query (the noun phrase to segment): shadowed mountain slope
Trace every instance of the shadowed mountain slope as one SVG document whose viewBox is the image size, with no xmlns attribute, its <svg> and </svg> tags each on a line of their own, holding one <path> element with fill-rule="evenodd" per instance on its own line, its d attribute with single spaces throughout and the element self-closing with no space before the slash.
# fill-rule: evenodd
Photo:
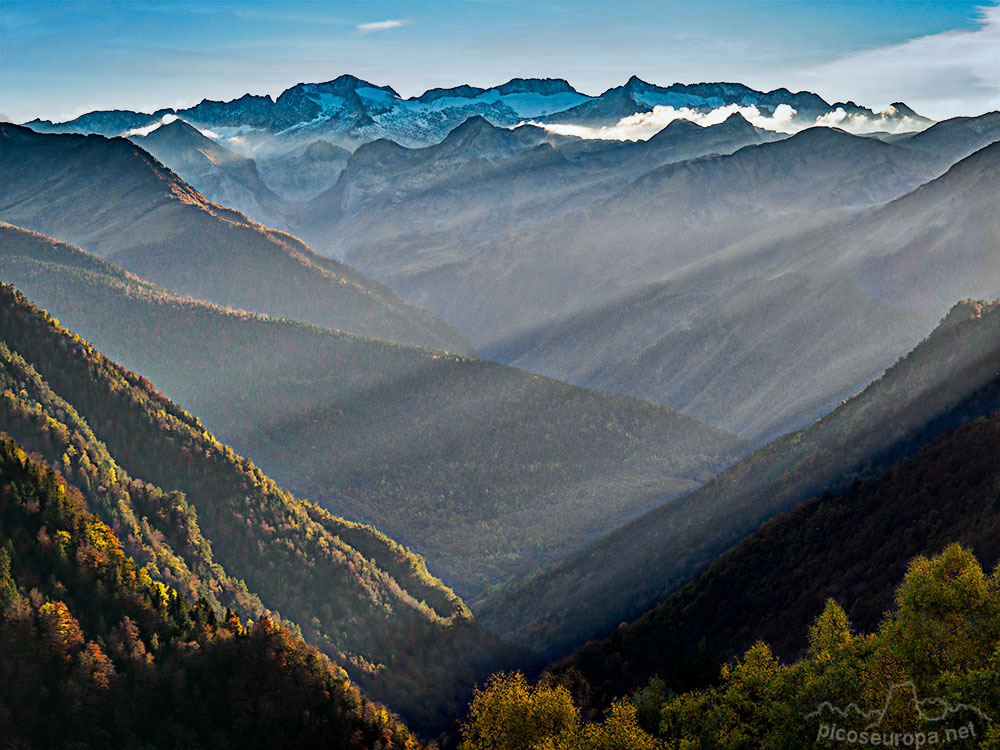
<svg viewBox="0 0 1000 750">
<path fill-rule="evenodd" d="M 427 312 L 405 302 L 389 289 L 371 281 L 347 266 L 317 255 L 298 239 L 247 220 L 242 214 L 209 202 L 131 142 L 94 136 L 37 134 L 25 128 L 0 124 L 0 168 L 5 176 L 0 188 L 0 218 L 75 244 L 181 294 L 187 294 L 225 305 L 380 337 L 444 349 L 463 349 L 463 341 L 450 326 Z"/>
<path fill-rule="evenodd" d="M 235 209 L 271 227 L 285 228 L 288 202 L 272 191 L 261 179 L 257 166 L 253 160 L 232 151 L 207 137 L 183 120 L 179 119 L 159 127 L 145 135 L 130 136 L 131 141 L 150 154 L 176 174 L 185 182 L 213 202 Z"/>
<path fill-rule="evenodd" d="M 70 246 L 9 226 L 0 229 L 0 277 L 11 281 L 118 361 L 154 379 L 165 392 L 191 408 L 217 436 L 257 463 L 286 488 L 351 519 L 371 523 L 425 555 L 433 569 L 464 595 L 477 596 L 487 587 L 564 555 L 666 499 L 693 489 L 735 459 L 742 443 L 669 409 L 630 398 L 591 392 L 496 364 L 333 332 L 300 324 L 223 311 L 203 303 L 178 298 Z"/>
<path fill-rule="evenodd" d="M 691 494 L 661 506 L 596 543 L 577 556 L 499 594 L 479 611 L 484 623 L 496 632 L 544 647 L 555 654 L 589 638 L 605 634 L 618 622 L 638 615 L 697 575 L 712 559 L 768 519 L 825 490 L 835 491 L 860 478 L 884 471 L 951 426 L 945 416 L 961 408 L 994 382 L 1000 369 L 1000 306 L 971 303 L 957 305 L 926 340 L 885 372 L 880 379 L 809 428 L 785 436 L 756 451 Z"/>
<path fill-rule="evenodd" d="M 486 352 L 501 361 L 580 384 L 662 402 L 760 443 L 811 422 L 871 381 L 897 357 L 914 346 L 958 298 L 995 296 L 1000 290 L 1000 225 L 992 204 L 999 189 L 1000 146 L 989 145 L 963 160 L 942 176 L 875 210 L 801 213 L 786 226 L 752 234 L 752 218 L 745 223 L 748 234 L 734 233 L 726 248 L 595 309 L 528 332 Z M 647 227 L 658 219 L 646 214 L 632 216 L 632 226 Z M 673 248 L 687 230 L 676 229 L 663 240 Z M 899 152 L 900 148 L 878 144 L 872 152 Z M 718 189 L 713 200 L 725 200 L 725 190 Z M 699 192 L 678 192 L 677 201 Z M 760 148 L 781 148 L 791 141 Z M 835 191 L 847 183 L 836 180 Z"/>
<path fill-rule="evenodd" d="M 596 706 L 604 706 L 614 698 L 642 687 L 655 674 L 677 687 L 687 679 L 707 676 L 693 674 L 696 660 L 727 660 L 764 639 L 783 660 L 800 657 L 806 646 L 806 626 L 832 597 L 842 604 L 859 632 L 873 631 L 893 600 L 893 587 L 902 579 L 909 559 L 918 554 L 935 554 L 953 541 L 966 545 L 990 569 L 1000 557 L 1000 380 L 999 376 L 943 418 L 943 424 L 969 422 L 945 433 L 883 474 L 854 483 L 849 489 L 811 499 L 768 523 L 720 556 L 703 574 L 635 621 L 617 629 L 609 638 L 591 643 L 555 668 L 576 667 L 593 686 Z M 968 420 L 993 410 L 990 417 Z M 962 306 L 971 314 L 974 306 Z"/>
</svg>

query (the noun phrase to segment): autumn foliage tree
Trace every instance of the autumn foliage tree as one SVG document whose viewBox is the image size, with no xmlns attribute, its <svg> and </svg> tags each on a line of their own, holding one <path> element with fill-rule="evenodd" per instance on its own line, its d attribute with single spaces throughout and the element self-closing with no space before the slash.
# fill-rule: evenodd
<svg viewBox="0 0 1000 750">
<path fill-rule="evenodd" d="M 660 743 L 639 727 L 634 706 L 624 701 L 615 702 L 602 723 L 582 723 L 580 713 L 568 689 L 562 685 L 544 681 L 536 685 L 530 685 L 521 673 L 495 675 L 475 696 L 471 704 L 469 718 L 463 729 L 462 750 L 654 750 L 661 747 Z"/>
</svg>

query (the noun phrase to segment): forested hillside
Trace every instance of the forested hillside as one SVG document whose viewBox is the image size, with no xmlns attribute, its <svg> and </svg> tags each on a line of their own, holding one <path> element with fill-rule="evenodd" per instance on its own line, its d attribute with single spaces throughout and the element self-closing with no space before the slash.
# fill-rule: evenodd
<svg viewBox="0 0 1000 750">
<path fill-rule="evenodd" d="M 418 747 L 404 726 L 384 709 L 365 700 L 339 667 L 291 632 L 264 616 L 252 624 L 227 611 L 223 616 L 204 599 L 194 600 L 151 577 L 149 566 L 141 566 L 123 551 L 123 542 L 91 511 L 77 486 L 26 452 L 6 436 L 0 436 L 0 683 L 0 735 L 9 747 L 94 748 L 142 746 L 152 748 L 336 747 L 345 749 Z"/>
<path fill-rule="evenodd" d="M 368 522 L 427 557 L 432 570 L 470 600 L 491 586 L 582 546 L 656 504 L 697 487 L 737 457 L 741 443 L 669 409 L 633 399 L 587 391 L 496 364 L 352 336 L 310 326 L 230 312 L 170 294 L 74 248 L 7 225 L 0 228 L 0 274 L 116 360 L 145 375 L 198 416 L 223 441 L 249 457 L 282 486 L 353 520 Z"/>
<path fill-rule="evenodd" d="M 163 492 L 158 486 L 132 478 L 118 464 L 73 406 L 55 393 L 29 363 L 0 340 L 0 425 L 26 450 L 44 460 L 78 488 L 90 509 L 105 522 L 122 542 L 124 551 L 156 579 L 173 587 L 192 600 L 203 599 L 219 612 L 228 607 L 244 618 L 276 617 L 246 587 L 245 582 L 231 578 L 213 558 L 212 547 L 200 529 L 196 511 L 181 491 Z"/>
<path fill-rule="evenodd" d="M 0 216 L 8 221 L 80 246 L 170 290 L 235 308 L 292 318 L 367 335 L 461 352 L 467 345 L 450 325 L 423 309 L 411 305 L 383 285 L 372 281 L 348 266 L 316 254 L 299 239 L 248 220 L 242 213 L 210 202 L 132 142 L 95 136 L 41 134 L 4 122 L 0 126 L 0 168 L 5 176 L 0 186 Z"/>
<path fill-rule="evenodd" d="M 193 594 L 221 613 L 224 606 L 257 618 L 276 612 L 356 677 L 370 694 L 386 699 L 424 731 L 437 730 L 456 716 L 474 678 L 496 663 L 498 644 L 478 628 L 462 601 L 428 573 L 423 560 L 369 526 L 347 522 L 282 490 L 255 465 L 216 440 L 198 420 L 156 391 L 149 381 L 107 360 L 87 343 L 32 306 L 10 286 L 0 289 L 0 341 L 4 341 L 2 427 L 79 483 L 84 499 L 125 537 L 126 550 L 145 563 L 147 573 Z"/>
<path fill-rule="evenodd" d="M 1000 369 L 1000 303 L 966 302 L 957 304 L 930 336 L 865 390 L 810 427 L 785 436 L 756 451 L 691 494 L 661 506 L 589 547 L 586 551 L 527 582 L 501 592 L 479 613 L 484 622 L 498 631 L 538 645 L 544 644 L 554 653 L 608 632 L 620 622 L 637 616 L 693 578 L 727 548 L 757 529 L 762 522 L 814 495 L 849 487 L 855 480 L 881 473 L 948 429 L 996 408 L 994 382 Z"/>
</svg>

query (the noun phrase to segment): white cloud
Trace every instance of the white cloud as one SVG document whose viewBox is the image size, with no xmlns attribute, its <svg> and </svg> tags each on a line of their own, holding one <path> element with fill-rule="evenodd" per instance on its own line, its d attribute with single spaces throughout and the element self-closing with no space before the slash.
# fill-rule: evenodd
<svg viewBox="0 0 1000 750">
<path fill-rule="evenodd" d="M 883 106 L 895 101 L 903 101 L 921 114 L 937 119 L 959 115 L 977 115 L 1000 107 L 1000 5 L 979 8 L 977 30 L 953 30 L 912 39 L 902 43 L 849 54 L 792 75 L 792 85 L 818 91 L 828 99 L 852 100 Z"/>
<path fill-rule="evenodd" d="M 531 122 L 527 123 L 560 135 L 574 136 L 586 139 L 621 140 L 647 140 L 676 119 L 684 119 L 704 127 L 720 124 L 737 112 L 753 125 L 763 129 L 790 134 L 815 126 L 833 127 L 857 134 L 880 132 L 898 133 L 924 129 L 927 125 L 908 116 L 899 117 L 895 108 L 890 107 L 872 116 L 861 114 L 848 114 L 841 106 L 812 120 L 797 116 L 797 111 L 786 102 L 775 107 L 773 115 L 763 115 L 755 105 L 742 106 L 733 104 L 706 111 L 685 107 L 655 106 L 650 112 L 641 112 L 625 117 L 612 126 L 592 127 L 568 124 Z"/>
<path fill-rule="evenodd" d="M 619 140 L 647 140 L 676 119 L 684 119 L 705 127 L 722 123 L 733 114 L 738 112 L 753 125 L 770 130 L 789 133 L 799 130 L 801 126 L 792 125 L 796 110 L 787 104 L 778 104 L 772 116 L 763 115 L 756 106 L 741 106 L 733 104 L 705 112 L 685 107 L 677 108 L 670 106 L 657 105 L 650 112 L 640 112 L 623 118 L 613 126 L 592 127 L 553 123 L 531 123 L 554 133 L 590 139 Z"/>
<path fill-rule="evenodd" d="M 411 22 L 407 19 L 389 20 L 360 24 L 356 27 L 360 32 L 365 34 L 387 30 L 404 26 Z"/>
<path fill-rule="evenodd" d="M 165 114 L 158 120 L 149 125 L 139 128 L 132 129 L 122 134 L 126 137 L 137 136 L 145 136 L 157 129 L 162 125 L 172 123 L 179 118 L 173 114 Z"/>
<path fill-rule="evenodd" d="M 859 113 L 849 114 L 841 107 L 817 118 L 815 124 L 819 126 L 835 127 L 857 134 L 879 132 L 899 133 L 925 129 L 927 125 L 908 116 L 898 117 L 893 117 L 897 112 L 896 108 L 891 106 L 871 117 Z"/>
<path fill-rule="evenodd" d="M 158 120 L 146 126 L 129 130 L 122 134 L 126 137 L 139 136 L 146 136 L 158 129 L 162 126 L 174 122 L 179 119 L 177 115 L 173 114 L 165 114 Z M 196 128 L 201 134 L 213 140 L 217 141 L 222 140 L 223 136 L 218 132 L 205 128 Z"/>
</svg>

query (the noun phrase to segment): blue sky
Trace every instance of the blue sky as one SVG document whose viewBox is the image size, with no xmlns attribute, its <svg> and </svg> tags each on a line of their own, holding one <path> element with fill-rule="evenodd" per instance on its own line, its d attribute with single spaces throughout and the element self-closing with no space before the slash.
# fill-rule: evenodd
<svg viewBox="0 0 1000 750">
<path fill-rule="evenodd" d="M 486 87 L 520 76 L 565 78 L 582 92 L 595 94 L 624 82 L 632 74 L 655 83 L 735 80 L 757 88 L 811 89 L 831 101 L 850 99 L 877 109 L 899 99 L 936 119 L 1000 108 L 1000 6 L 990 2 L 895 0 L 769 2 L 765 0 L 689 2 L 213 2 L 29 2 L 2 0 L 0 7 L 0 112 L 17 122 L 36 117 L 66 119 L 94 109 L 151 109 L 192 105 L 203 98 L 231 99 L 248 92 L 276 94 L 300 81 L 325 81 L 347 72 L 410 96 L 432 87 L 466 83 Z"/>
</svg>

